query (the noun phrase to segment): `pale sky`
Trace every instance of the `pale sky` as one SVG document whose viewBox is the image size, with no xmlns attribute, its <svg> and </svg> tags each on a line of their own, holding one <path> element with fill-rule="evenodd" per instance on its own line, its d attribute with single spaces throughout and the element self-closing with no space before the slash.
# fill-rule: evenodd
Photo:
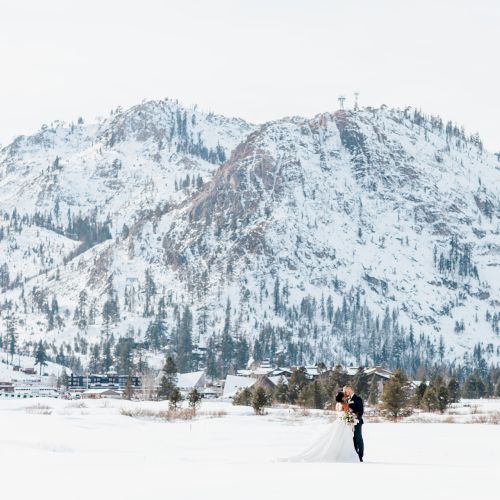
<svg viewBox="0 0 500 500">
<path fill-rule="evenodd" d="M 316 113 L 338 109 L 337 95 L 345 94 L 351 106 L 353 91 L 360 91 L 360 105 L 414 106 L 464 125 L 468 133 L 479 131 L 487 148 L 493 151 L 500 150 L 500 0 L 177 0 L 59 0 L 16 0 L 0 2 L 0 144 L 6 145 L 15 135 L 32 133 L 42 125 L 56 119 L 71 121 L 81 116 L 90 121 L 120 105 L 127 107 L 148 99 L 169 97 L 226 115 L 239 116 L 256 123 L 291 115 L 312 116 Z"/>
</svg>

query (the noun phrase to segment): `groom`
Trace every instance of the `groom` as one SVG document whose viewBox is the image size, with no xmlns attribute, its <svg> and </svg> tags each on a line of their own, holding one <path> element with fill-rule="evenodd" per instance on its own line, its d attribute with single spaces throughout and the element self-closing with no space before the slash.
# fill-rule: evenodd
<svg viewBox="0 0 500 500">
<path fill-rule="evenodd" d="M 358 424 L 354 428 L 354 434 L 353 439 L 354 443 L 354 447 L 358 455 L 361 463 L 363 462 L 364 446 L 362 434 L 362 430 L 363 420 L 362 416 L 364 411 L 362 398 L 356 395 L 353 390 L 350 386 L 347 385 L 343 387 L 344 394 L 348 397 L 347 402 L 348 406 L 357 417 L 358 419 Z"/>
</svg>

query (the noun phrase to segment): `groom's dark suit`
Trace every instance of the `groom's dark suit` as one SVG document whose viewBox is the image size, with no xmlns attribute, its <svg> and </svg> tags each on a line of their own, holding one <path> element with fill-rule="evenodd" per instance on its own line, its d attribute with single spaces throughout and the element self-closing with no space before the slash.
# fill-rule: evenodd
<svg viewBox="0 0 500 500">
<path fill-rule="evenodd" d="M 356 395 L 357 394 L 352 394 L 348 401 L 348 404 L 350 408 L 357 417 L 358 419 L 358 424 L 354 428 L 354 434 L 353 439 L 354 443 L 354 447 L 361 461 L 362 461 L 364 452 L 364 446 L 362 434 L 363 416 L 364 411 L 362 398 Z"/>
</svg>

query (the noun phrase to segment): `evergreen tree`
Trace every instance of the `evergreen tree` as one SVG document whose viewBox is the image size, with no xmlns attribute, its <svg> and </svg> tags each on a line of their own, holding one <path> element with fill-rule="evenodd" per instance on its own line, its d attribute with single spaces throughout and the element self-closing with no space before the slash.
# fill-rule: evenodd
<svg viewBox="0 0 500 500">
<path fill-rule="evenodd" d="M 280 302 L 281 304 L 280 295 L 280 282 L 278 277 L 276 277 L 274 285 L 273 297 L 274 307 L 274 312 L 277 314 L 281 313 L 280 312 Z"/>
<path fill-rule="evenodd" d="M 248 363 L 249 357 L 249 346 L 246 338 L 242 337 L 237 341 L 235 351 L 235 361 L 237 369 L 242 369 L 246 368 Z"/>
<path fill-rule="evenodd" d="M 177 386 L 177 367 L 175 362 L 172 356 L 168 356 L 165 364 L 163 370 L 163 375 L 161 379 L 160 384 L 158 391 L 158 397 L 161 399 L 170 399 L 171 394 Z"/>
<path fill-rule="evenodd" d="M 182 396 L 180 390 L 176 387 L 174 387 L 171 391 L 169 397 L 169 408 L 172 410 L 177 410 L 182 401 Z"/>
<path fill-rule="evenodd" d="M 456 379 L 452 378 L 451 378 L 448 383 L 448 391 L 449 399 L 450 403 L 455 403 L 459 402 L 460 398 L 460 386 Z"/>
<path fill-rule="evenodd" d="M 255 390 L 252 397 L 251 405 L 254 410 L 255 414 L 260 415 L 264 415 L 264 408 L 270 404 L 270 397 L 266 391 L 263 387 L 259 385 Z"/>
<path fill-rule="evenodd" d="M 437 394 L 436 389 L 433 385 L 429 385 L 426 390 L 422 398 L 421 405 L 423 408 L 429 412 L 435 411 L 438 407 L 439 403 Z"/>
<path fill-rule="evenodd" d="M 82 290 L 79 295 L 79 298 L 77 306 L 75 310 L 74 317 L 74 321 L 77 325 L 80 330 L 86 330 L 88 323 L 87 313 L 88 299 L 88 295 L 86 291 Z"/>
<path fill-rule="evenodd" d="M 225 316 L 225 319 L 222 337 L 221 356 L 223 375 L 225 375 L 229 372 L 233 362 L 234 356 L 234 341 L 230 333 L 231 329 L 231 303 L 229 299 L 227 301 Z"/>
<path fill-rule="evenodd" d="M 417 387 L 415 391 L 415 406 L 419 408 L 421 408 L 422 402 L 423 397 L 427 389 L 427 383 L 423 380 Z"/>
<path fill-rule="evenodd" d="M 59 378 L 58 379 L 58 387 L 60 387 L 66 390 L 68 389 L 69 383 L 69 378 L 67 373 L 65 369 L 63 369 L 61 374 Z"/>
<path fill-rule="evenodd" d="M 100 349 L 98 344 L 94 344 L 90 349 L 89 372 L 95 374 L 101 371 L 101 362 Z"/>
<path fill-rule="evenodd" d="M 188 403 L 190 408 L 194 411 L 197 409 L 201 402 L 201 395 L 197 390 L 195 387 L 189 392 L 188 397 Z"/>
<path fill-rule="evenodd" d="M 352 387 L 355 393 L 365 399 L 368 395 L 369 389 L 367 376 L 366 376 L 364 367 L 359 367 L 356 373 L 352 382 Z"/>
<path fill-rule="evenodd" d="M 232 401 L 233 405 L 247 406 L 251 406 L 253 394 L 250 388 L 246 387 L 247 388 L 240 389 L 234 396 Z"/>
<path fill-rule="evenodd" d="M 177 363 L 179 372 L 183 373 L 191 371 L 192 367 L 192 322 L 193 324 L 191 310 L 186 306 L 184 309 L 180 323 L 177 330 Z"/>
<path fill-rule="evenodd" d="M 17 334 L 16 323 L 14 319 L 9 319 L 7 322 L 7 339 L 8 351 L 11 356 L 11 364 L 13 364 L 13 357 L 16 352 L 17 348 Z"/>
<path fill-rule="evenodd" d="M 299 396 L 299 394 L 307 383 L 306 375 L 306 371 L 305 367 L 300 367 L 293 370 L 291 375 L 288 381 L 288 388 L 289 400 L 292 404 L 296 402 Z"/>
<path fill-rule="evenodd" d="M 485 390 L 485 386 L 477 370 L 466 379 L 463 385 L 462 390 L 462 394 L 464 398 L 471 399 L 477 399 L 483 397 Z"/>
<path fill-rule="evenodd" d="M 115 357 L 116 369 L 118 373 L 123 374 L 130 374 L 133 370 L 134 366 L 133 360 L 133 356 L 134 348 L 135 344 L 132 338 L 126 337 L 121 337 L 118 341 L 115 347 Z"/>
<path fill-rule="evenodd" d="M 154 321 L 150 322 L 147 328 L 145 338 L 149 345 L 149 347 L 155 351 L 157 351 L 164 347 L 167 341 L 166 338 L 167 327 L 164 319 L 159 312 L 155 317 Z"/>
<path fill-rule="evenodd" d="M 215 344 L 215 340 L 213 336 L 211 336 L 207 344 L 206 359 L 206 371 L 207 375 L 211 378 L 213 382 L 218 375 L 217 361 L 216 357 Z"/>
<path fill-rule="evenodd" d="M 370 386 L 369 394 L 368 398 L 368 402 L 370 406 L 375 406 L 378 404 L 379 400 L 379 396 L 378 385 L 377 381 L 375 377 L 373 377 Z"/>
<path fill-rule="evenodd" d="M 145 272 L 144 293 L 145 300 L 144 313 L 144 317 L 153 316 L 153 299 L 156 294 L 156 285 L 152 277 L 151 271 L 148 267 Z"/>
<path fill-rule="evenodd" d="M 411 411 L 411 405 L 412 393 L 410 384 L 407 378 L 400 369 L 396 369 L 390 379 L 385 383 L 381 399 L 381 408 L 383 412 L 396 421 L 399 417 L 408 415 Z"/>
<path fill-rule="evenodd" d="M 437 389 L 436 393 L 437 399 L 437 408 L 442 415 L 450 403 L 449 398 L 449 394 L 446 385 L 440 385 Z"/>
<path fill-rule="evenodd" d="M 325 399 L 323 389 L 319 381 L 315 380 L 312 384 L 312 398 L 313 408 L 318 409 L 324 409 L 325 401 Z"/>
<path fill-rule="evenodd" d="M 288 386 L 287 384 L 281 381 L 277 384 L 275 391 L 275 399 L 280 403 L 286 403 L 289 401 Z"/>
<path fill-rule="evenodd" d="M 102 362 L 102 367 L 106 373 L 107 372 L 108 372 L 113 365 L 114 360 L 113 359 L 112 352 L 111 343 L 112 345 L 111 338 L 110 338 L 103 343 L 102 354 L 103 357 Z"/>
<path fill-rule="evenodd" d="M 47 366 L 46 360 L 48 359 L 45 347 L 42 341 L 39 341 L 39 342 L 36 349 L 35 356 L 35 365 L 39 365 L 40 373 L 42 376 L 42 372 L 43 366 Z"/>
</svg>

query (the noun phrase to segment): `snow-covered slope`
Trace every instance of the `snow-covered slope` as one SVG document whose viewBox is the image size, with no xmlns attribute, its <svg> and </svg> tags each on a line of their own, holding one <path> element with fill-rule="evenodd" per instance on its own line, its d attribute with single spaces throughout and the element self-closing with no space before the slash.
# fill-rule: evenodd
<svg viewBox="0 0 500 500">
<path fill-rule="evenodd" d="M 250 350 L 256 360 L 266 357 L 293 363 L 318 361 L 399 364 L 414 370 L 421 364 L 449 360 L 469 366 L 499 359 L 498 308 L 500 301 L 500 162 L 483 149 L 478 136 L 467 137 L 460 128 L 412 110 L 370 109 L 321 114 L 311 119 L 292 117 L 256 126 L 237 120 L 185 109 L 171 101 L 144 103 L 93 125 L 58 126 L 16 141 L 0 153 L 0 201 L 4 214 L 0 261 L 8 263 L 12 283 L 22 258 L 11 250 L 17 244 L 25 255 L 36 230 L 54 237 L 43 246 L 50 250 L 51 258 L 30 255 L 30 264 L 12 287 L 4 286 L 3 298 L 14 305 L 1 311 L 3 316 L 15 315 L 22 324 L 22 338 L 43 338 L 72 345 L 74 337 L 102 344 L 103 334 L 130 335 L 138 342 L 145 338 L 157 348 L 169 343 L 174 350 L 191 349 L 191 342 L 217 350 L 226 368 L 247 358 L 241 339 L 257 340 Z M 33 306 L 32 289 L 44 289 L 48 300 L 56 295 L 62 320 L 51 332 L 46 329 L 48 314 L 42 305 Z M 119 304 L 119 312 L 103 320 L 103 304 Z M 84 289 L 83 323 L 73 318 Z M 229 359 L 222 353 L 229 346 Z M 196 364 L 190 355 L 188 365 Z"/>
</svg>

